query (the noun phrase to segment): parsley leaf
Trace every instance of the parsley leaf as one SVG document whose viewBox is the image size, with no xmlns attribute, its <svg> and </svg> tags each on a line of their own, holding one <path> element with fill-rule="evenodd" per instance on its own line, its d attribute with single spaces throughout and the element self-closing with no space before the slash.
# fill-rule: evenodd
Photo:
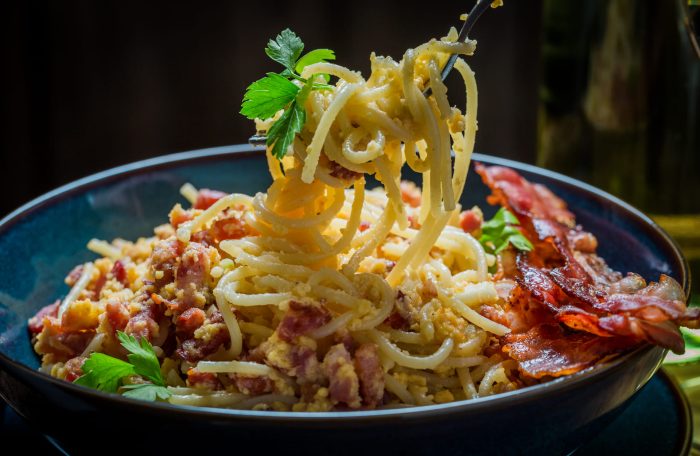
<svg viewBox="0 0 700 456">
<path fill-rule="evenodd" d="M 136 374 L 135 370 L 133 365 L 113 357 L 100 353 L 93 353 L 84 363 L 82 367 L 84 375 L 75 380 L 75 384 L 97 389 L 102 391 L 116 393 L 119 386 L 121 379 L 128 376 Z"/>
<path fill-rule="evenodd" d="M 531 243 L 516 226 L 520 224 L 518 220 L 511 212 L 502 207 L 494 216 L 491 220 L 487 221 L 482 224 L 482 236 L 478 239 L 488 253 L 497 254 L 501 252 L 511 244 L 518 250 L 529 251 L 533 249 L 533 245 Z"/>
<path fill-rule="evenodd" d="M 121 388 L 124 389 L 123 396 L 129 397 L 135 399 L 150 401 L 156 401 L 157 399 L 166 400 L 171 396 L 171 392 L 166 387 L 152 384 L 145 383 L 143 384 L 138 384 L 126 385 Z"/>
<path fill-rule="evenodd" d="M 300 105 L 295 100 L 285 111 L 281 117 L 274 123 L 267 133 L 267 146 L 274 145 L 272 149 L 272 155 L 280 159 L 284 157 L 289 146 L 291 145 L 296 134 L 300 132 L 306 120 L 306 113 L 304 108 Z"/>
<path fill-rule="evenodd" d="M 127 356 L 128 360 L 134 367 L 136 373 L 158 385 L 165 385 L 160 369 L 160 364 L 152 346 L 147 339 L 142 337 L 139 341 L 133 336 L 120 331 L 117 334 L 122 346 L 131 353 Z"/>
<path fill-rule="evenodd" d="M 291 30 L 285 29 L 274 39 L 269 41 L 265 51 L 270 58 L 284 66 L 284 70 L 278 74 L 270 73 L 250 85 L 245 92 L 240 113 L 251 119 L 270 119 L 280 110 L 284 110 L 281 116 L 272 123 L 267 132 L 267 146 L 272 148 L 271 153 L 279 159 L 283 158 L 295 137 L 302 129 L 306 121 L 305 101 L 311 90 L 334 90 L 333 86 L 327 84 L 331 77 L 326 74 L 319 74 L 326 82 L 314 82 L 316 74 L 307 79 L 301 77 L 300 73 L 309 65 L 335 59 L 335 52 L 329 49 L 314 49 L 300 58 L 304 48 L 302 40 Z M 300 83 L 292 82 L 293 79 Z"/>
<path fill-rule="evenodd" d="M 281 75 L 273 73 L 267 73 L 267 76 L 256 81 L 249 86 L 244 95 L 243 102 L 240 113 L 250 119 L 260 118 L 261 119 L 267 119 L 271 117 L 281 109 L 284 109 L 296 96 L 299 91 L 299 87 Z"/>
<path fill-rule="evenodd" d="M 266 54 L 273 60 L 281 64 L 291 71 L 293 71 L 297 60 L 304 48 L 302 40 L 293 32 L 289 29 L 284 29 L 274 40 L 270 40 L 265 50 Z"/>
<path fill-rule="evenodd" d="M 160 364 L 151 344 L 143 337 L 139 341 L 134 337 L 118 330 L 117 336 L 122 346 L 130 352 L 127 356 L 129 363 L 102 353 L 92 353 L 82 366 L 84 374 L 73 382 L 80 385 L 114 393 L 121 389 L 124 396 L 138 399 L 154 401 L 158 399 L 165 400 L 171 395 L 166 386 L 160 370 Z M 138 375 L 152 382 L 138 384 L 122 385 L 124 378 L 133 375 Z"/>
<path fill-rule="evenodd" d="M 297 61 L 295 68 L 296 72 L 300 74 L 302 73 L 304 68 L 309 65 L 330 60 L 335 60 L 335 54 L 333 50 L 327 49 L 316 49 L 306 54 Z"/>
<path fill-rule="evenodd" d="M 267 133 L 267 146 L 273 146 L 271 154 L 279 159 L 283 158 L 286 154 L 287 149 L 292 143 L 296 134 L 300 132 L 306 120 L 306 112 L 304 108 L 304 104 L 308 95 L 313 88 L 313 83 L 311 78 L 299 92 L 295 99 L 285 111 L 281 117 L 273 124 Z"/>
</svg>

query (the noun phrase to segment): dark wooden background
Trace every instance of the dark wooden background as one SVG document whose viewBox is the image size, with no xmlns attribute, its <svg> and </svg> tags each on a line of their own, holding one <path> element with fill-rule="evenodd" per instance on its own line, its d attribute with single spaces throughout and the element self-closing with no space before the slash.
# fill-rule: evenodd
<svg viewBox="0 0 700 456">
<path fill-rule="evenodd" d="M 0 216 L 58 185 L 101 170 L 136 160 L 179 151 L 245 142 L 253 130 L 252 123 L 238 114 L 242 94 L 249 83 L 277 67 L 262 52 L 268 39 L 287 26 L 298 33 L 309 48 L 328 47 L 336 51 L 339 63 L 368 74 L 370 51 L 399 58 L 406 49 L 444 34 L 473 3 L 448 1 L 433 9 L 428 1 L 421 8 L 405 7 L 411 2 L 356 0 L 352 9 L 333 2 L 266 2 L 210 1 L 206 2 L 37 0 L 25 2 L 4 2 L 0 9 L 1 65 L 0 190 Z M 506 7 L 487 12 L 472 34 L 479 41 L 477 55 L 468 61 L 478 76 L 480 101 L 477 151 L 533 162 L 535 157 L 541 25 L 541 0 L 507 2 Z M 464 97 L 459 76 L 448 81 L 453 102 L 463 107 Z"/>
</svg>

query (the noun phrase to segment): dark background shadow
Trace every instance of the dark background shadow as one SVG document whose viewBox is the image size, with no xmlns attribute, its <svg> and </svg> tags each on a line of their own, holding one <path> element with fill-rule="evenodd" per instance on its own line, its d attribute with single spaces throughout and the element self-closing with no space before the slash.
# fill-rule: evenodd
<svg viewBox="0 0 700 456">
<path fill-rule="evenodd" d="M 332 2 L 301 3 L 270 1 L 259 7 L 258 2 L 211 1 L 206 2 L 58 1 L 12 2 L 2 8 L 2 121 L 0 129 L 0 168 L 6 171 L 0 182 L 0 214 L 4 214 L 32 198 L 58 185 L 109 167 L 172 152 L 245 142 L 253 131 L 252 123 L 237 113 L 245 87 L 268 71 L 278 70 L 263 52 L 267 40 L 288 26 L 300 35 L 309 49 L 327 47 L 335 50 L 340 64 L 369 73 L 369 52 L 400 58 L 407 48 L 446 34 L 451 25 L 460 25 L 459 15 L 472 5 L 468 2 L 442 2 L 439 9 L 406 7 L 407 1 L 355 1 L 356 8 L 343 8 Z M 506 8 L 486 12 L 472 35 L 479 43 L 476 55 L 468 61 L 477 74 L 479 86 L 479 127 L 476 150 L 531 162 L 535 160 L 537 94 L 541 7 L 539 1 L 509 1 Z M 453 104 L 464 105 L 464 88 L 457 75 L 448 82 Z"/>
</svg>

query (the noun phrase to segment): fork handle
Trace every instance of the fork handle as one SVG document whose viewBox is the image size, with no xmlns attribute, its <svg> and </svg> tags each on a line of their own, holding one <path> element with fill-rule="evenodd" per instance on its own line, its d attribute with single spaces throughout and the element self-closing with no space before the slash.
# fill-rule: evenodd
<svg viewBox="0 0 700 456">
<path fill-rule="evenodd" d="M 457 41 L 466 41 L 471 30 L 479 18 L 490 6 L 493 0 L 478 0 L 477 2 L 469 13 L 458 35 Z M 441 73 L 441 79 L 444 81 L 452 69 L 458 57 L 456 54 L 452 54 L 446 64 Z"/>
</svg>

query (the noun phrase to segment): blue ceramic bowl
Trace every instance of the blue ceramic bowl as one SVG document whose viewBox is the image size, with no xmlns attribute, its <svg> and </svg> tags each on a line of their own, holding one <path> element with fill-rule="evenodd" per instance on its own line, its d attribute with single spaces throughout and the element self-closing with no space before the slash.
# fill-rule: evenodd
<svg viewBox="0 0 700 456">
<path fill-rule="evenodd" d="M 39 360 L 32 350 L 26 322 L 37 310 L 68 292 L 62 280 L 74 265 L 95 258 L 84 246 L 90 238 L 111 239 L 117 237 L 132 239 L 151 234 L 154 226 L 166 222 L 169 209 L 182 200 L 177 190 L 184 183 L 232 192 L 252 193 L 265 190 L 270 181 L 262 153 L 246 145 L 177 154 L 131 164 L 82 179 L 35 199 L 0 221 L 0 394 L 21 415 L 77 453 L 93 448 L 85 445 L 88 440 L 102 439 L 101 449 L 113 449 L 103 442 L 140 441 L 140 454 L 148 448 L 185 450 L 217 445 L 229 449 L 250 443 L 266 452 L 276 450 L 288 453 L 363 453 L 508 454 L 562 454 L 571 451 L 602 428 L 655 373 L 664 355 L 664 349 L 648 346 L 585 372 L 509 393 L 469 401 L 404 409 L 310 414 L 207 409 L 142 402 L 73 385 L 38 372 Z M 674 242 L 646 216 L 614 197 L 578 181 L 534 167 L 482 155 L 473 156 L 478 162 L 511 166 L 533 181 L 543 183 L 568 202 L 580 223 L 600 239 L 600 252 L 616 270 L 637 272 L 650 280 L 662 273 L 670 275 L 689 289 L 688 267 Z M 462 204 L 484 206 L 488 190 L 471 170 Z"/>
</svg>

